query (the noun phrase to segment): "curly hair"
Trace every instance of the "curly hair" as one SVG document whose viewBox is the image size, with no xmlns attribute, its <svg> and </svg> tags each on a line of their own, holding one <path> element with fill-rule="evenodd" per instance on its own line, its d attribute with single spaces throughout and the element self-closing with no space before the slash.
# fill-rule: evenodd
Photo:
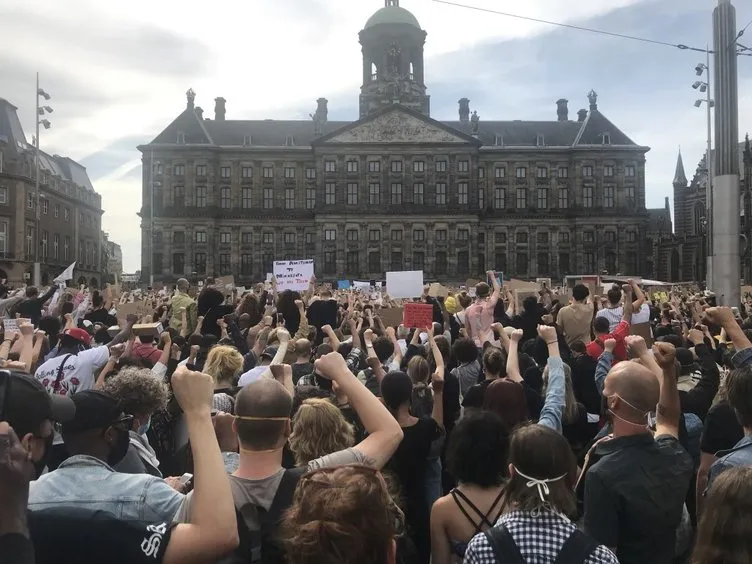
<svg viewBox="0 0 752 564">
<path fill-rule="evenodd" d="M 292 506 L 285 515 L 280 532 L 290 564 L 311 564 L 328 563 L 349 564 L 382 564 L 388 561 L 394 538 L 398 532 L 396 516 L 399 512 L 381 475 L 373 469 L 360 466 L 343 466 L 315 471 L 302 477 L 297 488 Z"/>
<path fill-rule="evenodd" d="M 132 415 L 149 415 L 166 406 L 169 399 L 169 387 L 162 379 L 155 377 L 149 369 L 130 367 L 125 367 L 116 375 L 106 381 L 104 391 L 121 401 L 125 413 Z"/>
<path fill-rule="evenodd" d="M 302 466 L 319 457 L 351 447 L 354 443 L 354 430 L 352 425 L 345 419 L 340 410 L 328 399 L 312 398 L 304 401 L 293 417 L 292 426 L 292 432 L 289 443 L 297 465 Z"/>
<path fill-rule="evenodd" d="M 243 356 L 233 346 L 220 346 L 212 347 L 208 354 L 204 365 L 203 372 L 212 376 L 216 385 L 223 383 L 232 383 L 237 376 L 241 373 L 244 361 Z"/>
</svg>

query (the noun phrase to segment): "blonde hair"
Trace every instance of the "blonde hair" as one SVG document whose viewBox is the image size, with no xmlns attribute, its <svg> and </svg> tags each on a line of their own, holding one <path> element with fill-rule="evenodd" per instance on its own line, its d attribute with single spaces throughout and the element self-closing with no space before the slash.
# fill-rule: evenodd
<svg viewBox="0 0 752 564">
<path fill-rule="evenodd" d="M 577 421 L 579 414 L 579 408 L 577 400 L 574 394 L 571 373 L 571 368 L 568 364 L 564 363 L 565 389 L 565 406 L 563 412 L 562 422 L 565 424 L 571 424 Z M 543 396 L 545 397 L 547 390 L 549 379 L 549 365 L 546 365 L 542 375 L 543 383 Z"/>
<path fill-rule="evenodd" d="M 242 371 L 244 361 L 243 357 L 234 347 L 221 345 L 213 347 L 209 352 L 204 367 L 203 372 L 212 376 L 216 385 L 226 382 L 232 382 Z"/>
<path fill-rule="evenodd" d="M 292 419 L 292 432 L 289 443 L 295 458 L 296 465 L 300 466 L 308 464 L 311 460 L 354 446 L 354 433 L 353 426 L 345 419 L 340 410 L 327 399 L 317 398 L 305 399 Z"/>
</svg>

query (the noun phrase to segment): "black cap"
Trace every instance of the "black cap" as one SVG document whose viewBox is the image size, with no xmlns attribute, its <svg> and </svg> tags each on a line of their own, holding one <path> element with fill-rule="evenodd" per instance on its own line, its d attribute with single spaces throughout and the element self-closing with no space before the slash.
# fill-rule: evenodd
<svg viewBox="0 0 752 564">
<path fill-rule="evenodd" d="M 121 416 L 123 412 L 120 402 L 113 396 L 105 392 L 97 390 L 86 390 L 74 394 L 72 399 L 76 409 L 74 418 L 68 422 L 63 424 L 62 429 L 63 434 L 75 434 L 92 430 L 107 428 L 117 421 Z"/>
<path fill-rule="evenodd" d="M 36 433 L 41 425 L 46 419 L 63 423 L 71 420 L 75 416 L 76 408 L 72 400 L 67 396 L 48 393 L 44 386 L 34 378 L 16 373 L 11 373 L 8 385 L 8 391 L 6 396 L 3 416 L 6 420 L 16 431 L 19 436 L 29 433 Z"/>
<path fill-rule="evenodd" d="M 691 351 L 682 347 L 677 348 L 675 353 L 676 359 L 682 366 L 687 366 L 692 365 L 695 361 Z"/>
<path fill-rule="evenodd" d="M 261 355 L 260 356 L 261 359 L 268 358 L 269 360 L 273 360 L 277 353 L 278 349 L 277 347 L 271 346 L 267 346 L 263 351 Z"/>
</svg>

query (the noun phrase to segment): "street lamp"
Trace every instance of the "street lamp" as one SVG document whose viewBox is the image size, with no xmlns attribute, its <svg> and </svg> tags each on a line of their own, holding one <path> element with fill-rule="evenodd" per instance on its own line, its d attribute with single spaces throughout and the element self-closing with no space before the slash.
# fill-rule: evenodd
<svg viewBox="0 0 752 564">
<path fill-rule="evenodd" d="M 707 152 L 706 163 L 707 173 L 706 196 L 706 225 L 705 234 L 707 241 L 706 257 L 707 261 L 706 268 L 706 287 L 710 289 L 714 288 L 712 261 L 713 254 L 712 229 L 713 185 L 712 146 L 712 116 L 711 111 L 716 103 L 711 99 L 710 76 L 710 52 L 709 47 L 706 51 L 706 63 L 698 63 L 695 68 L 696 76 L 702 76 L 706 73 L 707 81 L 697 80 L 692 84 L 692 88 L 706 94 L 705 99 L 697 99 L 694 103 L 695 108 L 700 108 L 705 102 L 707 115 Z"/>
<path fill-rule="evenodd" d="M 49 102 L 51 96 L 39 86 L 39 74 L 37 71 L 36 76 L 36 115 L 35 126 L 36 130 L 35 141 L 35 170 L 36 212 L 35 219 L 36 243 L 35 260 L 33 270 L 33 284 L 38 287 L 41 285 L 41 264 L 40 260 L 41 250 L 41 217 L 40 194 L 40 124 L 46 130 L 50 128 L 51 124 L 49 120 L 44 118 L 45 114 L 51 114 L 54 110 L 48 105 L 40 106 L 40 97 Z"/>
<path fill-rule="evenodd" d="M 159 172 L 160 161 L 154 161 L 154 154 L 152 150 L 150 153 L 150 234 L 150 240 L 148 248 L 150 253 L 149 258 L 149 283 L 150 287 L 154 288 L 154 238 L 155 240 L 154 224 L 155 212 L 154 207 L 155 203 L 154 196 L 155 188 L 156 184 L 155 177 Z"/>
</svg>

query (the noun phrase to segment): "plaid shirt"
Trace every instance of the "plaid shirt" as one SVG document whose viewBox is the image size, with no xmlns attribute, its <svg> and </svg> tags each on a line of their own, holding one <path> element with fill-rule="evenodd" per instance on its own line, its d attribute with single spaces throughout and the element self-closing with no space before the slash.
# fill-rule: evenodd
<svg viewBox="0 0 752 564">
<path fill-rule="evenodd" d="M 349 370 L 355 374 L 361 363 L 363 356 L 362 350 L 358 348 L 353 348 L 346 358 L 346 363 Z M 314 378 L 315 374 L 311 373 L 301 377 L 295 386 L 315 386 L 316 384 Z"/>
<path fill-rule="evenodd" d="M 500 517 L 496 525 L 504 524 L 516 543 L 526 564 L 550 564 L 554 563 L 563 545 L 576 528 L 567 518 L 549 511 L 542 511 L 540 515 L 534 517 L 528 512 L 514 511 Z M 483 532 L 473 537 L 467 548 L 464 559 L 464 564 L 496 564 L 497 562 L 492 549 Z M 615 555 L 607 548 L 601 545 L 585 560 L 585 564 L 619 564 Z"/>
</svg>

